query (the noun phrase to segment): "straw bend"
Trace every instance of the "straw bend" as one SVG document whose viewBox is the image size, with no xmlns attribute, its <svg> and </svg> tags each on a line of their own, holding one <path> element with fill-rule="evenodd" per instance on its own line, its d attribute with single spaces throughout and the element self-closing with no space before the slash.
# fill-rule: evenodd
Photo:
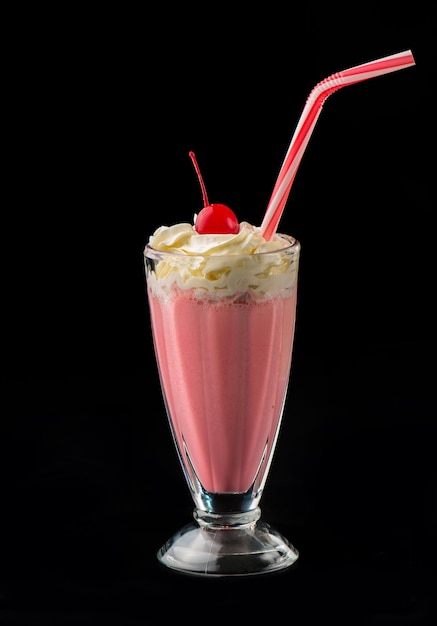
<svg viewBox="0 0 437 626">
<path fill-rule="evenodd" d="M 308 99 L 315 100 L 322 96 L 324 100 L 335 91 L 342 87 L 349 85 L 405 68 L 414 65 L 415 61 L 411 51 L 408 50 L 401 53 L 390 55 L 379 60 L 366 63 L 338 72 L 334 73 L 318 83 L 313 89 Z"/>
</svg>

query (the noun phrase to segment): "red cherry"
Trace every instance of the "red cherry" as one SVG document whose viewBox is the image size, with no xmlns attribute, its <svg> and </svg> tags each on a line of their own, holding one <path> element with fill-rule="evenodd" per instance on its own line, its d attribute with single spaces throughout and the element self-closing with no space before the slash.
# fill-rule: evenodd
<svg viewBox="0 0 437 626">
<path fill-rule="evenodd" d="M 202 192 L 203 197 L 204 207 L 198 214 L 195 224 L 195 230 L 200 234 L 237 234 L 240 228 L 238 220 L 233 211 L 225 205 L 221 204 L 210 204 L 208 198 L 202 175 L 201 175 L 194 152 L 190 152 L 189 155 L 192 161 L 198 177 Z"/>
<path fill-rule="evenodd" d="M 195 224 L 195 230 L 200 234 L 236 234 L 239 232 L 240 228 L 238 221 L 233 211 L 228 207 L 222 204 L 212 204 L 204 207 L 198 214 Z"/>
</svg>

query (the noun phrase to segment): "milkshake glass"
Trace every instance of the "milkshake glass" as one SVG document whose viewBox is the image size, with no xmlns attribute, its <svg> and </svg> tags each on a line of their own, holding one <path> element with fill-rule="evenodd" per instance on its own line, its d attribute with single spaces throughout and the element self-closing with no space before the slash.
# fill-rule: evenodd
<svg viewBox="0 0 437 626">
<path fill-rule="evenodd" d="M 240 251 L 238 247 L 239 236 L 202 236 L 207 252 L 180 251 L 177 247 L 157 250 L 149 242 L 144 251 L 148 298 L 154 346 L 164 401 L 174 442 L 194 505 L 194 519 L 167 541 L 156 554 L 161 563 L 180 572 L 209 576 L 223 576 L 260 574 L 285 568 L 293 564 L 299 553 L 287 539 L 261 519 L 259 505 L 277 441 L 289 383 L 295 324 L 300 243 L 291 236 L 277 234 L 274 245 L 253 253 L 247 245 Z M 233 242 L 221 249 L 210 241 L 226 239 Z"/>
</svg>

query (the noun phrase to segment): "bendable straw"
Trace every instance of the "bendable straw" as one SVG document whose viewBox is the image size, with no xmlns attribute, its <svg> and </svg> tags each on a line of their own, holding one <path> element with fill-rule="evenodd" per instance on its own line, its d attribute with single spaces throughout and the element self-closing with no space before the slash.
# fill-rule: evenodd
<svg viewBox="0 0 437 626">
<path fill-rule="evenodd" d="M 415 61 L 411 51 L 406 51 L 395 54 L 367 63 L 359 65 L 331 75 L 320 82 L 313 88 L 307 100 L 293 136 L 273 190 L 260 230 L 265 239 L 269 240 L 275 232 L 287 201 L 298 167 L 327 97 L 342 87 L 356 83 L 415 65 Z"/>
</svg>

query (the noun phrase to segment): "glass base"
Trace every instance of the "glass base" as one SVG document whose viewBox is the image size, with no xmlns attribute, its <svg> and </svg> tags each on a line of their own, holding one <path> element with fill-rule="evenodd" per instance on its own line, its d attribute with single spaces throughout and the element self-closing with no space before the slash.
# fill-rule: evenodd
<svg viewBox="0 0 437 626">
<path fill-rule="evenodd" d="M 242 576 L 267 573 L 281 570 L 290 566 L 298 559 L 298 551 L 282 535 L 260 519 L 260 508 L 253 511 L 242 513 L 219 515 L 197 510 L 194 513 L 194 521 L 182 528 L 164 544 L 157 554 L 159 561 L 167 567 L 184 573 L 205 576 Z"/>
</svg>

